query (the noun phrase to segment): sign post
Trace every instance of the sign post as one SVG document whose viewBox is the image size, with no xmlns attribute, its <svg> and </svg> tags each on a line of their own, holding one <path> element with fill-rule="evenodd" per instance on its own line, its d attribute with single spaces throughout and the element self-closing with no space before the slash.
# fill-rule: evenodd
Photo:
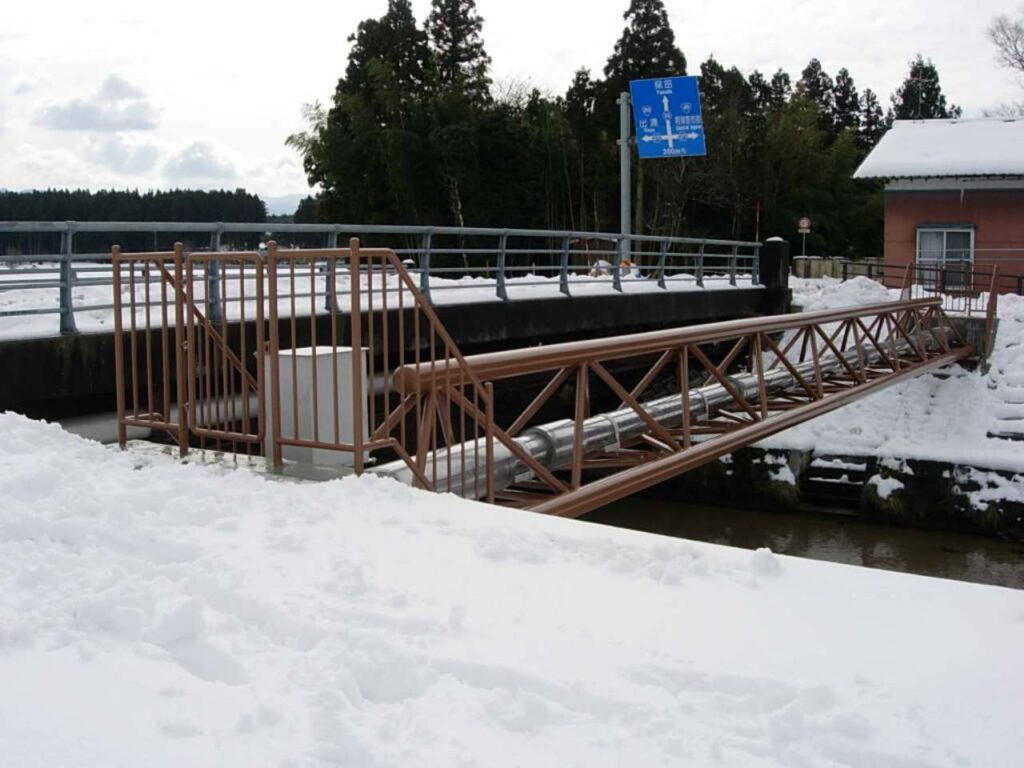
<svg viewBox="0 0 1024 768">
<path fill-rule="evenodd" d="M 810 233 L 812 223 L 809 217 L 804 216 L 799 219 L 798 224 L 798 231 L 802 236 L 802 256 L 806 256 L 806 234 Z"/>
<path fill-rule="evenodd" d="M 620 110 L 620 237 L 619 249 L 620 263 L 629 260 L 631 253 L 631 160 L 629 111 L 632 102 L 639 159 L 689 157 L 706 155 L 705 139 L 699 94 L 696 77 L 684 77 L 668 77 L 631 81 L 629 93 L 622 92 L 617 100 Z"/>
<path fill-rule="evenodd" d="M 630 107 L 630 94 L 626 92 L 621 92 L 617 102 L 620 108 L 620 138 L 618 142 L 620 149 L 620 230 L 622 237 L 619 243 L 619 263 L 630 260 L 631 242 L 628 236 L 631 234 L 631 160 L 629 115 Z"/>
</svg>

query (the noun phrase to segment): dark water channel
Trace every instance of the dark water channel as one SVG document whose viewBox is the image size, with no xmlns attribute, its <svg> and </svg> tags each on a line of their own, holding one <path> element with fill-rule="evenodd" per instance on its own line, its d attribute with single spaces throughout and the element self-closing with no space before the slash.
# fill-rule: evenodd
<svg viewBox="0 0 1024 768">
<path fill-rule="evenodd" d="M 915 530 L 865 522 L 852 517 L 795 513 L 777 513 L 690 504 L 632 497 L 586 516 L 589 521 L 694 540 L 749 549 L 767 547 L 780 554 L 930 576 L 1024 589 L 1024 544 L 956 533 Z"/>
</svg>

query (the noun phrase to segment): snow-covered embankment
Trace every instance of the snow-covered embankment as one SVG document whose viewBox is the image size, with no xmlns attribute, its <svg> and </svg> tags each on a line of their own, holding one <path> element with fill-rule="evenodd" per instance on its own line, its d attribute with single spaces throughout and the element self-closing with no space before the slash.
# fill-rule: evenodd
<svg viewBox="0 0 1024 768">
<path fill-rule="evenodd" d="M 275 482 L 242 470 L 230 473 L 153 458 L 152 464 L 7 413 L 0 423 L 0 763 L 13 766 L 501 766 L 505 765 L 668 766 L 993 766 L 1014 764 L 1024 750 L 1019 714 L 1024 690 L 1024 593 L 774 556 L 543 517 L 427 494 L 371 477 L 317 484 Z"/>
</svg>

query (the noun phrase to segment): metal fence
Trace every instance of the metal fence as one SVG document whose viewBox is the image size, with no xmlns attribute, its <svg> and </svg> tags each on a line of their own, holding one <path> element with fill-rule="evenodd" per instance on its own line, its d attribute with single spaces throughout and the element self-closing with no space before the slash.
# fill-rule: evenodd
<svg viewBox="0 0 1024 768">
<path fill-rule="evenodd" d="M 864 263 L 855 261 L 842 262 L 841 275 L 843 280 L 859 277 L 867 277 L 889 288 L 899 288 L 909 297 L 917 298 L 937 296 L 943 298 L 943 309 L 948 313 L 971 315 L 984 315 L 989 314 L 992 296 L 1000 294 L 1022 294 L 1024 276 L 1000 272 L 1000 263 L 973 263 L 942 265 L 921 264 L 909 266 Z"/>
<path fill-rule="evenodd" d="M 593 232 L 517 229 L 319 224 L 156 222 L 0 222 L 0 317 L 58 314 L 61 333 L 77 332 L 76 312 L 114 309 L 109 290 L 90 298 L 84 288 L 112 286 L 110 250 L 116 244 L 128 250 L 169 251 L 178 240 L 184 243 L 186 252 L 256 251 L 274 238 L 283 247 L 336 248 L 340 239 L 358 235 L 367 246 L 388 246 L 414 276 L 427 301 L 435 301 L 432 291 L 485 291 L 500 301 L 516 299 L 515 292 L 531 287 L 551 290 L 553 294 L 572 295 L 575 287 L 605 285 L 621 293 L 624 280 L 640 278 L 665 291 L 680 279 L 702 288 L 707 278 L 757 284 L 760 242 L 664 237 Z M 350 289 L 322 275 L 330 284 L 324 301 L 334 301 Z M 220 295 L 217 269 L 208 270 L 205 277 L 210 296 Z M 35 299 L 19 303 L 1 300 L 12 291 L 30 292 Z M 215 320 L 220 307 L 210 307 Z"/>
</svg>

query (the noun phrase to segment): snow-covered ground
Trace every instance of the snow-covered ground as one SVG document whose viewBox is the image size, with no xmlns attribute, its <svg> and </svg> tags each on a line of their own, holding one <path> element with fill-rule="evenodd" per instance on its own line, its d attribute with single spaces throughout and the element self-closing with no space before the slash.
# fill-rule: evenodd
<svg viewBox="0 0 1024 768">
<path fill-rule="evenodd" d="M 229 472 L 109 449 L 14 414 L 2 414 L 0 429 L 0 765 L 22 768 L 64 766 L 297 766 L 868 766 L 884 768 L 1016 765 L 1024 752 L 1020 715 L 1024 702 L 1024 592 L 788 558 L 533 515 L 420 492 L 371 476 L 310 485 L 273 481 L 244 469 Z"/>
<path fill-rule="evenodd" d="M 55 272 L 40 276 L 26 268 L 3 271 L 4 286 L 0 293 L 0 339 L 56 335 L 59 331 L 59 294 Z M 73 286 L 72 297 L 76 326 L 81 332 L 108 331 L 113 328 L 113 299 L 110 269 L 83 273 L 83 283 Z M 624 271 L 620 282 L 623 293 L 645 293 L 669 291 L 727 290 L 752 287 L 750 273 L 738 273 L 733 287 L 727 275 L 707 273 L 701 287 L 693 274 L 677 272 L 666 275 L 666 288 L 660 288 L 656 279 Z M 430 280 L 431 300 L 438 305 L 503 301 L 496 295 L 496 279 L 468 276 L 455 279 L 432 276 Z M 507 278 L 506 285 L 510 300 L 530 298 L 560 298 L 559 276 L 546 272 Z M 584 273 L 571 275 L 569 288 L 572 296 L 617 295 L 610 275 L 590 275 Z M 241 314 L 238 270 L 232 266 L 224 270 L 228 301 L 225 306 L 225 317 L 236 320 Z M 297 272 L 295 289 L 297 314 L 309 314 L 310 273 Z M 347 275 L 339 274 L 336 283 L 337 299 L 340 310 L 348 310 L 351 281 Z M 246 318 L 255 317 L 256 280 L 245 278 Z M 135 290 L 137 306 L 137 323 L 144 323 L 145 284 L 140 272 Z M 392 274 L 387 279 L 391 307 L 397 306 L 398 279 Z M 322 276 L 315 280 L 318 310 L 323 306 L 326 282 Z M 278 279 L 279 296 L 288 297 L 293 289 L 288 276 Z M 161 287 L 154 277 L 150 287 L 150 302 L 160 302 Z M 130 290 L 125 277 L 122 292 L 123 305 L 129 306 Z M 197 280 L 192 292 L 200 301 L 205 293 L 201 281 Z M 281 313 L 291 312 L 290 299 L 281 298 Z M 375 293 L 383 290 L 379 274 L 373 280 Z M 18 288 L 19 280 L 27 285 L 44 286 Z M 21 312 L 26 314 L 2 315 L 6 312 Z M 419 286 L 419 274 L 412 276 Z M 129 313 L 123 315 L 127 327 Z M 158 314 L 154 309 L 154 323 Z"/>
<path fill-rule="evenodd" d="M 999 325 L 988 372 L 969 371 L 957 365 L 936 374 L 918 376 L 760 442 L 762 447 L 814 450 L 821 454 L 859 455 L 933 460 L 978 467 L 1024 473 L 1024 443 L 989 435 L 1024 432 L 1024 296 L 1002 295 L 998 304 Z M 844 282 L 828 278 L 809 280 L 792 279 L 794 302 L 809 310 L 877 303 L 898 298 L 898 291 L 890 291 L 864 277 Z M 1024 478 L 1019 486 L 1005 490 L 1024 502 Z"/>
</svg>

